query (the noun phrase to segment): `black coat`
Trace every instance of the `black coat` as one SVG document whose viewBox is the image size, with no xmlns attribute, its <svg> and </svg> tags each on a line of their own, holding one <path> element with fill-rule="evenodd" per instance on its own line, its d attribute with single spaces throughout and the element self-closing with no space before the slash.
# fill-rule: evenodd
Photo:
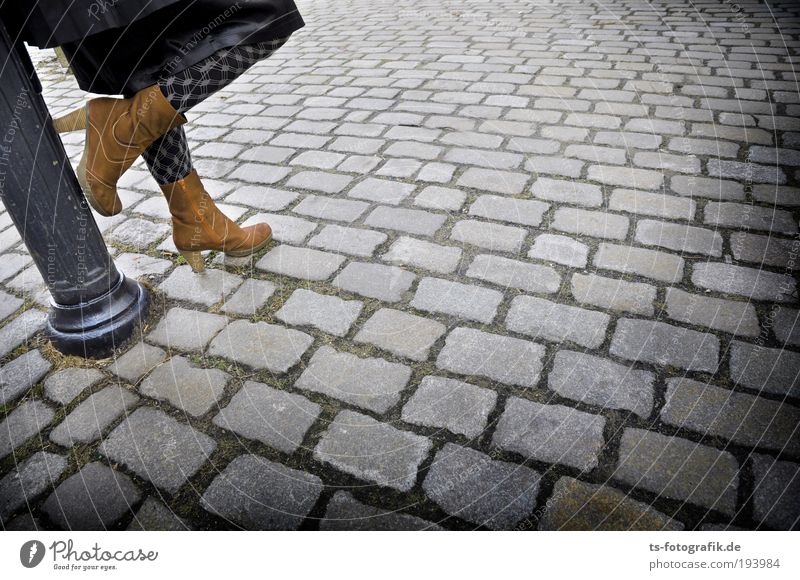
<svg viewBox="0 0 800 580">
<path fill-rule="evenodd" d="M 36 0 L 29 2 L 18 0 L 0 0 L 0 15 L 12 38 L 19 38 L 40 48 L 62 46 L 81 88 L 94 93 L 130 95 L 169 74 L 173 74 L 202 60 L 222 48 L 283 38 L 304 26 L 304 22 L 292 0 Z"/>
</svg>

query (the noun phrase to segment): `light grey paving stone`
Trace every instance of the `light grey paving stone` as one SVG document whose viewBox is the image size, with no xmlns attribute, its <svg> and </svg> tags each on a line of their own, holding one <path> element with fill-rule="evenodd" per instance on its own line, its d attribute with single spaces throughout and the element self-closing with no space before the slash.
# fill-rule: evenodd
<svg viewBox="0 0 800 580">
<path fill-rule="evenodd" d="M 432 445 L 429 439 L 407 431 L 403 431 L 364 415 L 345 410 L 337 414 L 314 451 L 314 458 L 356 477 L 404 492 L 409 490 L 414 486 L 420 464 L 425 460 Z"/>
<path fill-rule="evenodd" d="M 675 320 L 743 336 L 758 336 L 760 332 L 758 319 L 755 308 L 750 302 L 733 301 L 687 293 L 677 288 L 666 288 L 666 303 L 668 316 Z"/>
<path fill-rule="evenodd" d="M 476 278 L 505 287 L 517 288 L 530 292 L 551 294 L 558 291 L 560 284 L 560 275 L 550 267 L 513 260 L 499 256 L 482 254 L 475 257 L 465 274 L 470 277 Z"/>
<path fill-rule="evenodd" d="M 386 253 L 380 257 L 384 260 L 402 266 L 418 267 L 442 274 L 447 274 L 455 271 L 460 261 L 462 253 L 460 248 L 445 246 L 401 235 L 392 245 Z"/>
<path fill-rule="evenodd" d="M 130 253 L 123 253 L 114 258 L 115 266 L 129 278 L 136 279 L 145 276 L 155 276 L 164 274 L 173 266 L 172 261 L 153 257 L 144 254 Z"/>
<path fill-rule="evenodd" d="M 225 327 L 228 321 L 226 317 L 210 313 L 186 309 L 179 307 L 172 307 L 152 332 L 146 337 L 149 341 L 168 348 L 186 351 L 201 351 L 206 347 L 213 337 Z"/>
<path fill-rule="evenodd" d="M 744 186 L 742 183 L 715 178 L 699 177 L 695 176 L 675 175 L 670 180 L 670 185 L 671 189 L 680 195 L 694 197 L 706 198 L 724 200 L 740 200 L 745 198 Z"/>
<path fill-rule="evenodd" d="M 23 354 L 2 366 L 0 370 L 0 405 L 6 405 L 21 397 L 43 378 L 53 365 L 43 357 L 39 349 L 34 349 Z"/>
<path fill-rule="evenodd" d="M 86 444 L 99 439 L 105 429 L 138 401 L 138 397 L 120 385 L 111 385 L 93 394 L 75 408 L 50 434 L 50 440 L 59 445 L 68 448 L 78 444 Z"/>
<path fill-rule="evenodd" d="M 236 187 L 234 191 L 225 197 L 225 202 L 228 203 L 238 204 L 266 211 L 279 211 L 284 209 L 294 201 L 298 197 L 298 193 L 257 185 L 245 185 Z"/>
<path fill-rule="evenodd" d="M 701 165 L 700 159 L 693 155 L 678 155 L 668 154 L 661 151 L 656 152 L 644 151 L 640 151 L 635 154 L 633 160 L 634 165 L 642 167 L 665 171 L 671 171 L 683 173 L 700 173 Z"/>
<path fill-rule="evenodd" d="M 48 399 L 65 405 L 72 401 L 81 393 L 88 388 L 94 385 L 104 378 L 103 373 L 96 369 L 86 368 L 66 368 L 54 373 L 47 378 L 44 384 L 44 389 L 45 395 Z"/>
<path fill-rule="evenodd" d="M 367 202 L 334 198 L 324 196 L 306 195 L 292 210 L 294 213 L 322 219 L 351 223 L 359 218 L 369 206 Z"/>
<path fill-rule="evenodd" d="M 541 234 L 536 237 L 531 248 L 528 253 L 529 258 L 554 262 L 565 265 L 581 268 L 585 267 L 587 263 L 589 248 L 584 244 L 572 238 L 566 236 L 551 234 Z"/>
<path fill-rule="evenodd" d="M 317 476 L 290 468 L 255 455 L 244 455 L 236 458 L 213 481 L 201 498 L 201 506 L 211 513 L 245 529 L 256 530 L 293 530 L 298 528 L 315 504 L 323 489 L 323 483 Z"/>
<path fill-rule="evenodd" d="M 664 366 L 672 366 L 688 370 L 704 371 L 711 373 L 716 372 L 719 360 L 719 339 L 711 334 L 678 327 L 655 321 L 627 319 L 618 320 L 609 353 L 628 360 L 646 362 Z"/>
<path fill-rule="evenodd" d="M 300 446 L 305 435 L 321 411 L 321 407 L 302 396 L 275 389 L 264 384 L 248 381 L 234 396 L 228 405 L 219 412 L 213 419 L 215 425 L 234 432 L 238 435 L 250 439 L 257 440 L 287 454 L 291 454 Z"/>
<path fill-rule="evenodd" d="M 201 273 L 194 273 L 189 265 L 185 265 L 175 269 L 165 281 L 160 284 L 159 288 L 170 298 L 199 304 L 209 307 L 221 301 L 238 287 L 244 280 L 239 276 L 219 269 L 208 269 Z"/>
<path fill-rule="evenodd" d="M 618 464 L 613 477 L 627 484 L 647 490 L 665 498 L 683 501 L 722 512 L 731 516 L 735 513 L 737 492 L 739 480 L 739 467 L 736 460 L 730 453 L 680 438 L 639 429 L 627 428 L 622 435 Z"/>
<path fill-rule="evenodd" d="M 58 528 L 66 530 L 107 530 L 131 511 L 133 506 L 141 499 L 141 493 L 128 476 L 115 471 L 99 462 L 94 462 L 87 465 L 79 472 L 64 481 L 44 503 L 42 510 Z"/>
<path fill-rule="evenodd" d="M 174 513 L 160 501 L 151 497 L 147 497 L 126 529 L 130 531 L 182 531 L 190 529 L 189 525 L 181 518 Z"/>
<path fill-rule="evenodd" d="M 423 278 L 420 282 L 416 292 L 410 304 L 413 308 L 429 312 L 445 314 L 488 324 L 494 319 L 498 307 L 504 295 L 495 290 L 434 278 Z"/>
<path fill-rule="evenodd" d="M 460 374 L 481 376 L 507 384 L 529 387 L 536 386 L 543 365 L 544 347 L 533 342 L 495 334 L 491 334 L 468 328 L 455 328 L 448 336 L 445 344 L 436 361 L 437 367 Z"/>
<path fill-rule="evenodd" d="M 584 163 L 579 160 L 555 156 L 533 156 L 528 158 L 525 164 L 525 169 L 535 174 L 557 175 L 566 177 L 579 178 L 581 175 Z"/>
<path fill-rule="evenodd" d="M 697 286 L 718 292 L 743 296 L 756 300 L 776 302 L 792 302 L 796 300 L 796 283 L 791 275 L 769 272 L 764 270 L 721 263 L 706 262 L 693 264 L 691 280 Z"/>
<path fill-rule="evenodd" d="M 6 252 L 0 255 L 0 281 L 4 281 L 16 275 L 32 262 L 32 258 L 27 254 L 22 254 Z"/>
<path fill-rule="evenodd" d="M 557 342 L 572 342 L 588 348 L 597 348 L 604 342 L 606 330 L 610 322 L 610 316 L 604 313 L 579 308 L 530 296 L 517 296 L 512 301 L 506 320 L 506 327 L 510 330 L 536 338 Z"/>
<path fill-rule="evenodd" d="M 555 356 L 553 368 L 548 377 L 548 387 L 562 396 L 588 404 L 609 408 L 628 410 L 646 419 L 650 415 L 653 405 L 655 375 L 649 372 L 635 369 L 596 356 L 574 351 L 559 351 Z"/>
<path fill-rule="evenodd" d="M 37 434 L 51 422 L 55 414 L 53 410 L 40 400 L 31 400 L 22 403 L 8 415 L 0 424 L 0 459 L 4 458 L 26 441 Z"/>
<path fill-rule="evenodd" d="M 520 252 L 526 233 L 525 229 L 474 220 L 460 220 L 453 228 L 450 235 L 451 240 L 484 248 L 491 250 L 516 253 Z"/>
<path fill-rule="evenodd" d="M 358 501 L 350 494 L 344 491 L 337 491 L 329 501 L 324 518 L 320 522 L 320 529 L 324 531 L 440 531 L 441 527 L 433 523 L 411 515 L 397 512 L 391 512 L 369 506 Z"/>
<path fill-rule="evenodd" d="M 564 232 L 601 238 L 622 240 L 626 238 L 629 226 L 629 219 L 621 215 L 600 211 L 590 211 L 577 208 L 561 207 L 556 210 L 550 228 Z"/>
<path fill-rule="evenodd" d="M 169 225 L 162 223 L 156 223 L 144 219 L 136 218 L 129 218 L 113 229 L 113 231 L 108 236 L 110 240 L 126 246 L 140 251 L 145 249 L 164 238 L 171 230 Z"/>
<path fill-rule="evenodd" d="M 249 218 L 241 224 L 245 227 L 259 223 L 268 223 L 272 230 L 273 239 L 286 244 L 301 244 L 317 227 L 316 223 L 296 217 L 281 214 L 263 213 L 259 213 Z"/>
<path fill-rule="evenodd" d="M 700 254 L 717 257 L 722 255 L 722 237 L 718 231 L 679 224 L 649 220 L 642 220 L 637 223 L 635 237 L 636 241 L 645 245 L 662 247 L 683 253 Z"/>
<path fill-rule="evenodd" d="M 800 409 L 791 405 L 729 390 L 685 378 L 667 380 L 666 400 L 660 416 L 664 422 L 677 427 L 724 438 L 748 447 L 756 447 L 795 454 L 800 450 L 800 440 L 793 436 L 800 419 Z"/>
<path fill-rule="evenodd" d="M 300 288 L 294 291 L 283 307 L 275 313 L 276 317 L 287 324 L 295 326 L 312 326 L 335 336 L 345 336 L 363 308 L 363 303 L 356 300 L 343 300 L 335 296 L 322 295 L 312 291 Z"/>
<path fill-rule="evenodd" d="M 15 318 L 0 329 L 0 359 L 5 357 L 20 345 L 28 341 L 31 337 L 44 328 L 47 317 L 47 314 L 39 310 L 33 308 L 24 312 Z"/>
<path fill-rule="evenodd" d="M 761 235 L 753 234 L 738 230 L 730 235 L 730 247 L 734 257 L 738 261 L 752 262 L 758 265 L 768 265 L 787 267 L 793 270 L 795 266 L 794 256 L 796 252 L 793 246 L 797 243 L 793 240 L 780 238 L 772 235 Z"/>
<path fill-rule="evenodd" d="M 139 390 L 142 395 L 161 401 L 167 401 L 173 406 L 193 416 L 202 416 L 215 406 L 223 395 L 225 387 L 231 379 L 230 375 L 219 369 L 206 369 L 197 367 L 184 357 L 175 356 L 156 367 L 141 383 Z"/>
<path fill-rule="evenodd" d="M 599 268 L 638 275 L 669 283 L 676 283 L 682 279 L 685 263 L 681 257 L 663 252 L 629 246 L 601 243 L 592 263 Z"/>
<path fill-rule="evenodd" d="M 544 213 L 549 209 L 549 204 L 532 200 L 523 200 L 492 195 L 481 195 L 470 205 L 469 214 L 493 220 L 531 226 L 540 226 Z"/>
<path fill-rule="evenodd" d="M 800 503 L 796 501 L 800 494 L 800 465 L 786 461 L 777 461 L 773 458 L 765 455 L 753 454 L 754 490 L 753 502 L 754 506 L 754 518 L 777 530 L 797 530 L 800 525 Z"/>
<path fill-rule="evenodd" d="M 30 504 L 47 490 L 53 488 L 67 466 L 67 457 L 48 452 L 40 451 L 22 463 L 13 471 L 0 479 L 0 522 L 5 522 L 13 513 Z"/>
<path fill-rule="evenodd" d="M 139 379 L 167 358 L 165 351 L 157 347 L 149 345 L 143 342 L 139 342 L 124 354 L 108 365 L 106 369 L 118 376 L 132 383 L 136 383 Z"/>
<path fill-rule="evenodd" d="M 140 407 L 131 414 L 117 427 L 110 434 L 101 445 L 99 451 L 113 462 L 122 463 L 140 477 L 149 481 L 159 488 L 173 494 L 191 477 L 199 470 L 216 448 L 214 440 L 197 430 L 170 417 L 161 411 L 146 407 Z"/>
<path fill-rule="evenodd" d="M 533 460 L 567 465 L 583 471 L 590 471 L 598 466 L 598 455 L 604 446 L 603 429 L 606 421 L 604 417 L 583 412 L 560 405 L 546 405 L 510 396 L 493 437 L 493 444 L 503 449 L 518 453 Z"/>
<path fill-rule="evenodd" d="M 537 527 L 541 531 L 672 531 L 683 530 L 683 524 L 654 509 L 650 505 L 630 498 L 627 494 L 606 485 L 597 485 L 584 482 L 564 475 L 557 481 Z"/>
<path fill-rule="evenodd" d="M 257 311 L 264 307 L 276 290 L 276 286 L 271 282 L 263 280 L 250 279 L 246 279 L 233 295 L 226 299 L 220 310 L 226 313 L 247 316 L 251 316 L 255 315 Z"/>
<path fill-rule="evenodd" d="M 736 180 L 741 182 L 754 183 L 786 184 L 787 180 L 786 173 L 778 166 L 768 166 L 745 162 L 726 160 L 712 158 L 707 161 L 707 171 L 709 176 Z"/>
<path fill-rule="evenodd" d="M 417 195 L 414 199 L 414 205 L 434 210 L 455 212 L 460 210 L 466 199 L 466 194 L 460 190 L 456 189 L 438 186 L 428 186 Z"/>
<path fill-rule="evenodd" d="M 411 375 L 411 369 L 405 365 L 394 363 L 378 358 L 362 358 L 346 352 L 339 352 L 328 346 L 322 346 L 313 356 L 308 365 L 294 385 L 298 388 L 320 393 L 356 406 L 379 413 L 383 413 L 396 404 Z"/>
<path fill-rule="evenodd" d="M 4 291 L 0 290 L 0 321 L 4 320 L 23 306 L 24 300 L 16 297 Z"/>
<path fill-rule="evenodd" d="M 752 188 L 753 197 L 758 201 L 777 205 L 795 207 L 800 205 L 800 200 L 797 195 L 799 189 L 795 187 L 772 185 L 760 185 L 754 184 Z M 743 190 L 743 185 L 739 185 Z M 744 197 L 743 194 L 740 199 Z"/>
<path fill-rule="evenodd" d="M 426 494 L 449 514 L 491 529 L 511 529 L 532 512 L 536 502 L 536 496 L 539 490 L 540 474 L 530 468 L 494 460 L 479 451 L 448 443 L 436 454 L 423 485 Z"/>
<path fill-rule="evenodd" d="M 336 173 L 317 171 L 302 171 L 291 176 L 287 183 L 287 187 L 294 188 L 304 189 L 332 194 L 337 193 L 342 191 L 352 182 L 353 178 L 349 176 Z"/>
<path fill-rule="evenodd" d="M 603 195 L 600 187 L 595 185 L 569 180 L 558 180 L 541 177 L 535 181 L 531 187 L 532 194 L 537 198 L 552 201 L 594 207 L 599 207 L 603 201 Z"/>
<path fill-rule="evenodd" d="M 800 311 L 782 306 L 775 309 L 773 330 L 777 339 L 781 342 L 795 346 L 800 345 L 800 320 L 797 319 L 800 317 Z"/>
<path fill-rule="evenodd" d="M 420 210 L 379 206 L 368 215 L 365 221 L 365 225 L 380 228 L 399 231 L 416 235 L 433 236 L 442 226 L 446 220 L 447 215 Z"/>
<path fill-rule="evenodd" d="M 372 344 L 399 356 L 419 361 L 427 360 L 430 349 L 433 345 L 446 331 L 446 327 L 442 323 L 389 308 L 381 308 L 371 318 L 367 320 L 354 338 L 356 342 Z"/>
<path fill-rule="evenodd" d="M 626 167 L 594 165 L 588 167 L 588 179 L 592 181 L 596 181 L 604 184 L 634 189 L 653 190 L 659 189 L 663 183 L 663 175 L 661 172 L 642 169 L 637 169 Z"/>
<path fill-rule="evenodd" d="M 256 268 L 274 273 L 307 280 L 324 280 L 330 277 L 346 260 L 344 256 L 312 249 L 294 247 L 283 244 L 271 250 L 256 263 Z"/>
<path fill-rule="evenodd" d="M 463 174 L 458 180 L 457 185 L 462 187 L 473 188 L 480 191 L 497 193 L 505 195 L 515 195 L 523 192 L 526 184 L 529 179 L 529 174 L 470 167 Z"/>
<path fill-rule="evenodd" d="M 207 353 L 211 356 L 219 356 L 258 370 L 265 369 L 274 372 L 285 372 L 299 362 L 301 357 L 313 342 L 313 338 L 303 332 L 263 322 L 251 322 L 244 320 L 238 320 L 231 323 L 215 337 L 209 346 Z"/>
<path fill-rule="evenodd" d="M 403 294 L 408 291 L 416 278 L 414 274 L 398 267 L 360 262 L 351 262 L 333 279 L 333 285 L 338 288 L 364 296 L 390 302 L 397 302 L 403 299 Z"/>
<path fill-rule="evenodd" d="M 409 196 L 415 189 L 413 185 L 400 182 L 373 178 L 370 177 L 359 183 L 350 189 L 347 195 L 353 198 L 393 205 L 397 205 Z"/>
<path fill-rule="evenodd" d="M 475 386 L 458 380 L 429 375 L 424 378 L 412 397 L 403 408 L 401 417 L 404 422 L 430 427 L 445 429 L 472 439 L 477 438 L 486 428 L 489 414 L 495 406 L 497 394 L 493 391 Z"/>
<path fill-rule="evenodd" d="M 616 211 L 621 211 L 636 214 L 660 217 L 666 219 L 693 220 L 696 210 L 696 202 L 691 199 L 669 195 L 624 189 L 615 189 L 610 196 L 609 209 Z"/>
<path fill-rule="evenodd" d="M 787 395 L 793 397 L 800 397 L 800 354 L 782 349 L 765 348 L 756 344 L 734 341 L 730 344 L 730 373 L 732 381 L 749 388 L 778 395 Z"/>
<path fill-rule="evenodd" d="M 654 312 L 653 302 L 656 298 L 656 288 L 649 284 L 629 282 L 623 280 L 608 278 L 592 274 L 587 275 L 576 273 L 572 275 L 571 284 L 572 294 L 578 302 L 616 311 L 629 312 L 646 316 L 652 316 Z"/>
<path fill-rule="evenodd" d="M 744 203 L 720 202 L 709 202 L 704 209 L 704 224 L 748 230 L 759 230 L 794 235 L 798 231 L 797 222 L 789 211 L 780 210 L 774 207 L 762 207 Z"/>
<path fill-rule="evenodd" d="M 384 233 L 365 229 L 344 227 L 336 225 L 327 225 L 315 236 L 309 240 L 308 245 L 333 252 L 364 257 L 370 257 L 374 252 L 375 248 L 387 240 L 388 236 Z"/>
</svg>

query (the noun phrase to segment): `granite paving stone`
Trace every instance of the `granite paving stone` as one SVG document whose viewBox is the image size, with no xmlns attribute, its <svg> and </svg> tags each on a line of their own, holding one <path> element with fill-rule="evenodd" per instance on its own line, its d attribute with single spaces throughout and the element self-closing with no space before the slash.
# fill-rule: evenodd
<svg viewBox="0 0 800 580">
<path fill-rule="evenodd" d="M 588 310 L 530 296 L 517 296 L 512 301 L 506 320 L 506 327 L 510 330 L 538 339 L 556 342 L 572 342 L 588 348 L 598 348 L 605 339 L 606 330 L 610 322 L 610 316 L 602 312 Z"/>
<path fill-rule="evenodd" d="M 377 247 L 387 240 L 388 236 L 384 233 L 371 230 L 338 226 L 339 225 L 327 225 L 316 235 L 309 240 L 308 245 L 333 252 L 364 257 L 371 257 Z"/>
<path fill-rule="evenodd" d="M 326 531 L 436 531 L 443 529 L 436 524 L 411 515 L 394 511 L 387 511 L 364 504 L 358 501 L 349 493 L 345 491 L 337 491 L 330 500 L 327 506 L 324 519 L 320 520 L 320 529 Z"/>
<path fill-rule="evenodd" d="M 43 357 L 39 348 L 27 352 L 12 360 L 0 368 L 0 404 L 6 405 L 21 397 L 43 378 L 46 373 L 51 369 L 52 363 Z"/>
<path fill-rule="evenodd" d="M 91 443 L 99 438 L 104 430 L 138 401 L 138 397 L 131 392 L 119 385 L 111 385 L 91 395 L 66 416 L 64 420 L 56 426 L 50 434 L 50 440 L 63 447 L 69 448 L 79 444 Z"/>
<path fill-rule="evenodd" d="M 22 444 L 45 428 L 52 420 L 56 413 L 50 407 L 38 399 L 24 402 L 11 411 L 0 424 L 0 459 L 5 458 Z"/>
<path fill-rule="evenodd" d="M 398 267 L 362 262 L 351 262 L 339 273 L 333 281 L 333 285 L 340 289 L 367 297 L 389 302 L 397 302 L 403 300 L 403 294 L 408 291 L 416 278 L 414 274 Z"/>
<path fill-rule="evenodd" d="M 397 265 L 420 268 L 442 274 L 448 274 L 456 270 L 461 259 L 462 251 L 459 247 L 445 246 L 405 236 L 401 236 L 392 244 L 387 252 L 380 257 L 384 260 Z"/>
<path fill-rule="evenodd" d="M 257 311 L 264 307 L 276 290 L 276 286 L 270 281 L 251 279 L 245 280 L 241 286 L 233 294 L 227 298 L 221 308 L 224 313 L 244 316 L 251 316 L 255 315 Z"/>
<path fill-rule="evenodd" d="M 442 323 L 389 308 L 382 308 L 366 321 L 354 338 L 354 342 L 368 343 L 390 352 L 398 356 L 424 362 L 428 357 L 430 348 L 446 331 L 446 327 Z"/>
<path fill-rule="evenodd" d="M 300 288 L 294 291 L 282 307 L 275 313 L 275 317 L 289 325 L 296 326 L 312 326 L 335 336 L 344 336 L 358 317 L 363 307 L 363 303 L 356 300 L 344 300 L 335 296 L 322 295 L 312 291 Z"/>
<path fill-rule="evenodd" d="M 208 344 L 226 325 L 228 321 L 226 317 L 205 312 L 178 307 L 174 307 L 169 310 L 151 333 L 146 337 L 149 341 L 169 349 L 176 349 L 186 351 L 202 351 Z M 157 358 L 158 353 L 145 353 L 145 358 L 148 354 Z M 141 363 L 147 367 L 146 360 Z"/>
<path fill-rule="evenodd" d="M 477 438 L 486 429 L 489 414 L 495 406 L 497 395 L 494 391 L 452 379 L 430 375 L 424 378 L 412 397 L 403 408 L 401 417 L 405 422 L 429 427 L 445 429 L 472 439 Z"/>
<path fill-rule="evenodd" d="M 720 344 L 719 339 L 713 335 L 654 321 L 639 320 L 622 318 L 618 321 L 610 347 L 610 353 L 628 360 L 648 362 L 659 365 L 668 365 L 689 370 L 703 371 L 714 373 L 718 367 Z"/>
<path fill-rule="evenodd" d="M 191 529 L 185 521 L 173 512 L 159 500 L 149 497 L 145 499 L 127 528 L 130 531 L 182 531 Z"/>
<path fill-rule="evenodd" d="M 312 249 L 289 246 L 284 244 L 272 249 L 256 263 L 256 268 L 269 272 L 307 280 L 326 280 L 346 261 L 346 257 L 336 254 Z"/>
<path fill-rule="evenodd" d="M 763 392 L 794 397 L 800 396 L 800 354 L 788 350 L 768 348 L 755 344 L 738 341 L 732 341 L 730 348 L 730 376 L 733 381 L 745 387 Z"/>
<path fill-rule="evenodd" d="M 139 379 L 167 358 L 165 351 L 157 347 L 149 345 L 143 342 L 140 342 L 135 345 L 123 355 L 114 359 L 106 368 L 111 372 L 119 377 L 132 383 L 136 383 Z"/>
<path fill-rule="evenodd" d="M 53 488 L 67 467 L 67 458 L 61 455 L 44 451 L 40 451 L 23 462 L 13 471 L 4 476 L 0 481 L 0 522 L 5 522 L 15 512 L 20 510 L 25 506 L 30 507 L 32 503 L 47 490 Z"/>
<path fill-rule="evenodd" d="M 800 520 L 800 505 L 796 500 L 800 492 L 800 464 L 784 461 L 777 461 L 772 457 L 755 453 L 752 458 L 755 479 L 753 503 L 754 507 L 754 518 L 778 530 L 797 530 Z"/>
<path fill-rule="evenodd" d="M 165 281 L 160 284 L 159 288 L 170 298 L 199 304 L 203 306 L 209 307 L 221 301 L 238 287 L 244 280 L 239 276 L 219 269 L 208 269 L 201 273 L 194 273 L 189 265 L 184 265 L 175 269 Z"/>
<path fill-rule="evenodd" d="M 197 367 L 184 357 L 174 356 L 156 367 L 140 384 L 139 390 L 142 395 L 161 401 L 167 401 L 173 406 L 193 416 L 199 416 L 203 415 L 213 408 L 223 396 L 225 387 L 231 379 L 230 375 L 219 369 Z"/>
<path fill-rule="evenodd" d="M 560 284 L 560 276 L 555 270 L 547 266 L 527 263 L 499 256 L 480 254 L 474 258 L 466 272 L 467 276 L 483 280 L 507 288 L 516 288 L 529 292 L 550 294 L 558 291 Z"/>
<path fill-rule="evenodd" d="M 274 372 L 284 373 L 300 361 L 301 357 L 313 342 L 313 338 L 303 332 L 259 321 L 254 323 L 244 320 L 238 320 L 231 323 L 213 339 L 207 350 L 208 355 L 222 357 L 258 370 L 264 369 Z"/>
</svg>

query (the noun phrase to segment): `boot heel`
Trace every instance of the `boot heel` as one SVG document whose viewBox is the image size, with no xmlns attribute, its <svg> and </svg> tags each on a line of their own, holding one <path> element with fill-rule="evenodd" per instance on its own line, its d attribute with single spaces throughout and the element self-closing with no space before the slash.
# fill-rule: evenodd
<svg viewBox="0 0 800 580">
<path fill-rule="evenodd" d="M 194 272 L 203 272 L 205 268 L 203 257 L 200 251 L 188 251 L 178 250 L 183 257 L 190 266 Z"/>
<path fill-rule="evenodd" d="M 86 107 L 82 105 L 82 107 L 60 117 L 53 119 L 53 123 L 54 127 L 58 133 L 65 133 L 73 131 L 86 129 Z"/>
</svg>

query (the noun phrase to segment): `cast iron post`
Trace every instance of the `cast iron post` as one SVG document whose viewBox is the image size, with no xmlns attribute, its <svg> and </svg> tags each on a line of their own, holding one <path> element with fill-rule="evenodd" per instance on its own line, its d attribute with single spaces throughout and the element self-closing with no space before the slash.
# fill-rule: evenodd
<svg viewBox="0 0 800 580">
<path fill-rule="evenodd" d="M 147 291 L 135 281 L 127 278 L 116 269 L 78 183 L 60 139 L 55 131 L 41 94 L 41 86 L 27 52 L 21 43 L 13 44 L 0 21 L 0 197 L 46 283 L 52 297 L 46 332 L 59 352 L 87 357 L 104 357 L 130 337 L 135 328 L 146 316 L 149 299 Z"/>
</svg>

